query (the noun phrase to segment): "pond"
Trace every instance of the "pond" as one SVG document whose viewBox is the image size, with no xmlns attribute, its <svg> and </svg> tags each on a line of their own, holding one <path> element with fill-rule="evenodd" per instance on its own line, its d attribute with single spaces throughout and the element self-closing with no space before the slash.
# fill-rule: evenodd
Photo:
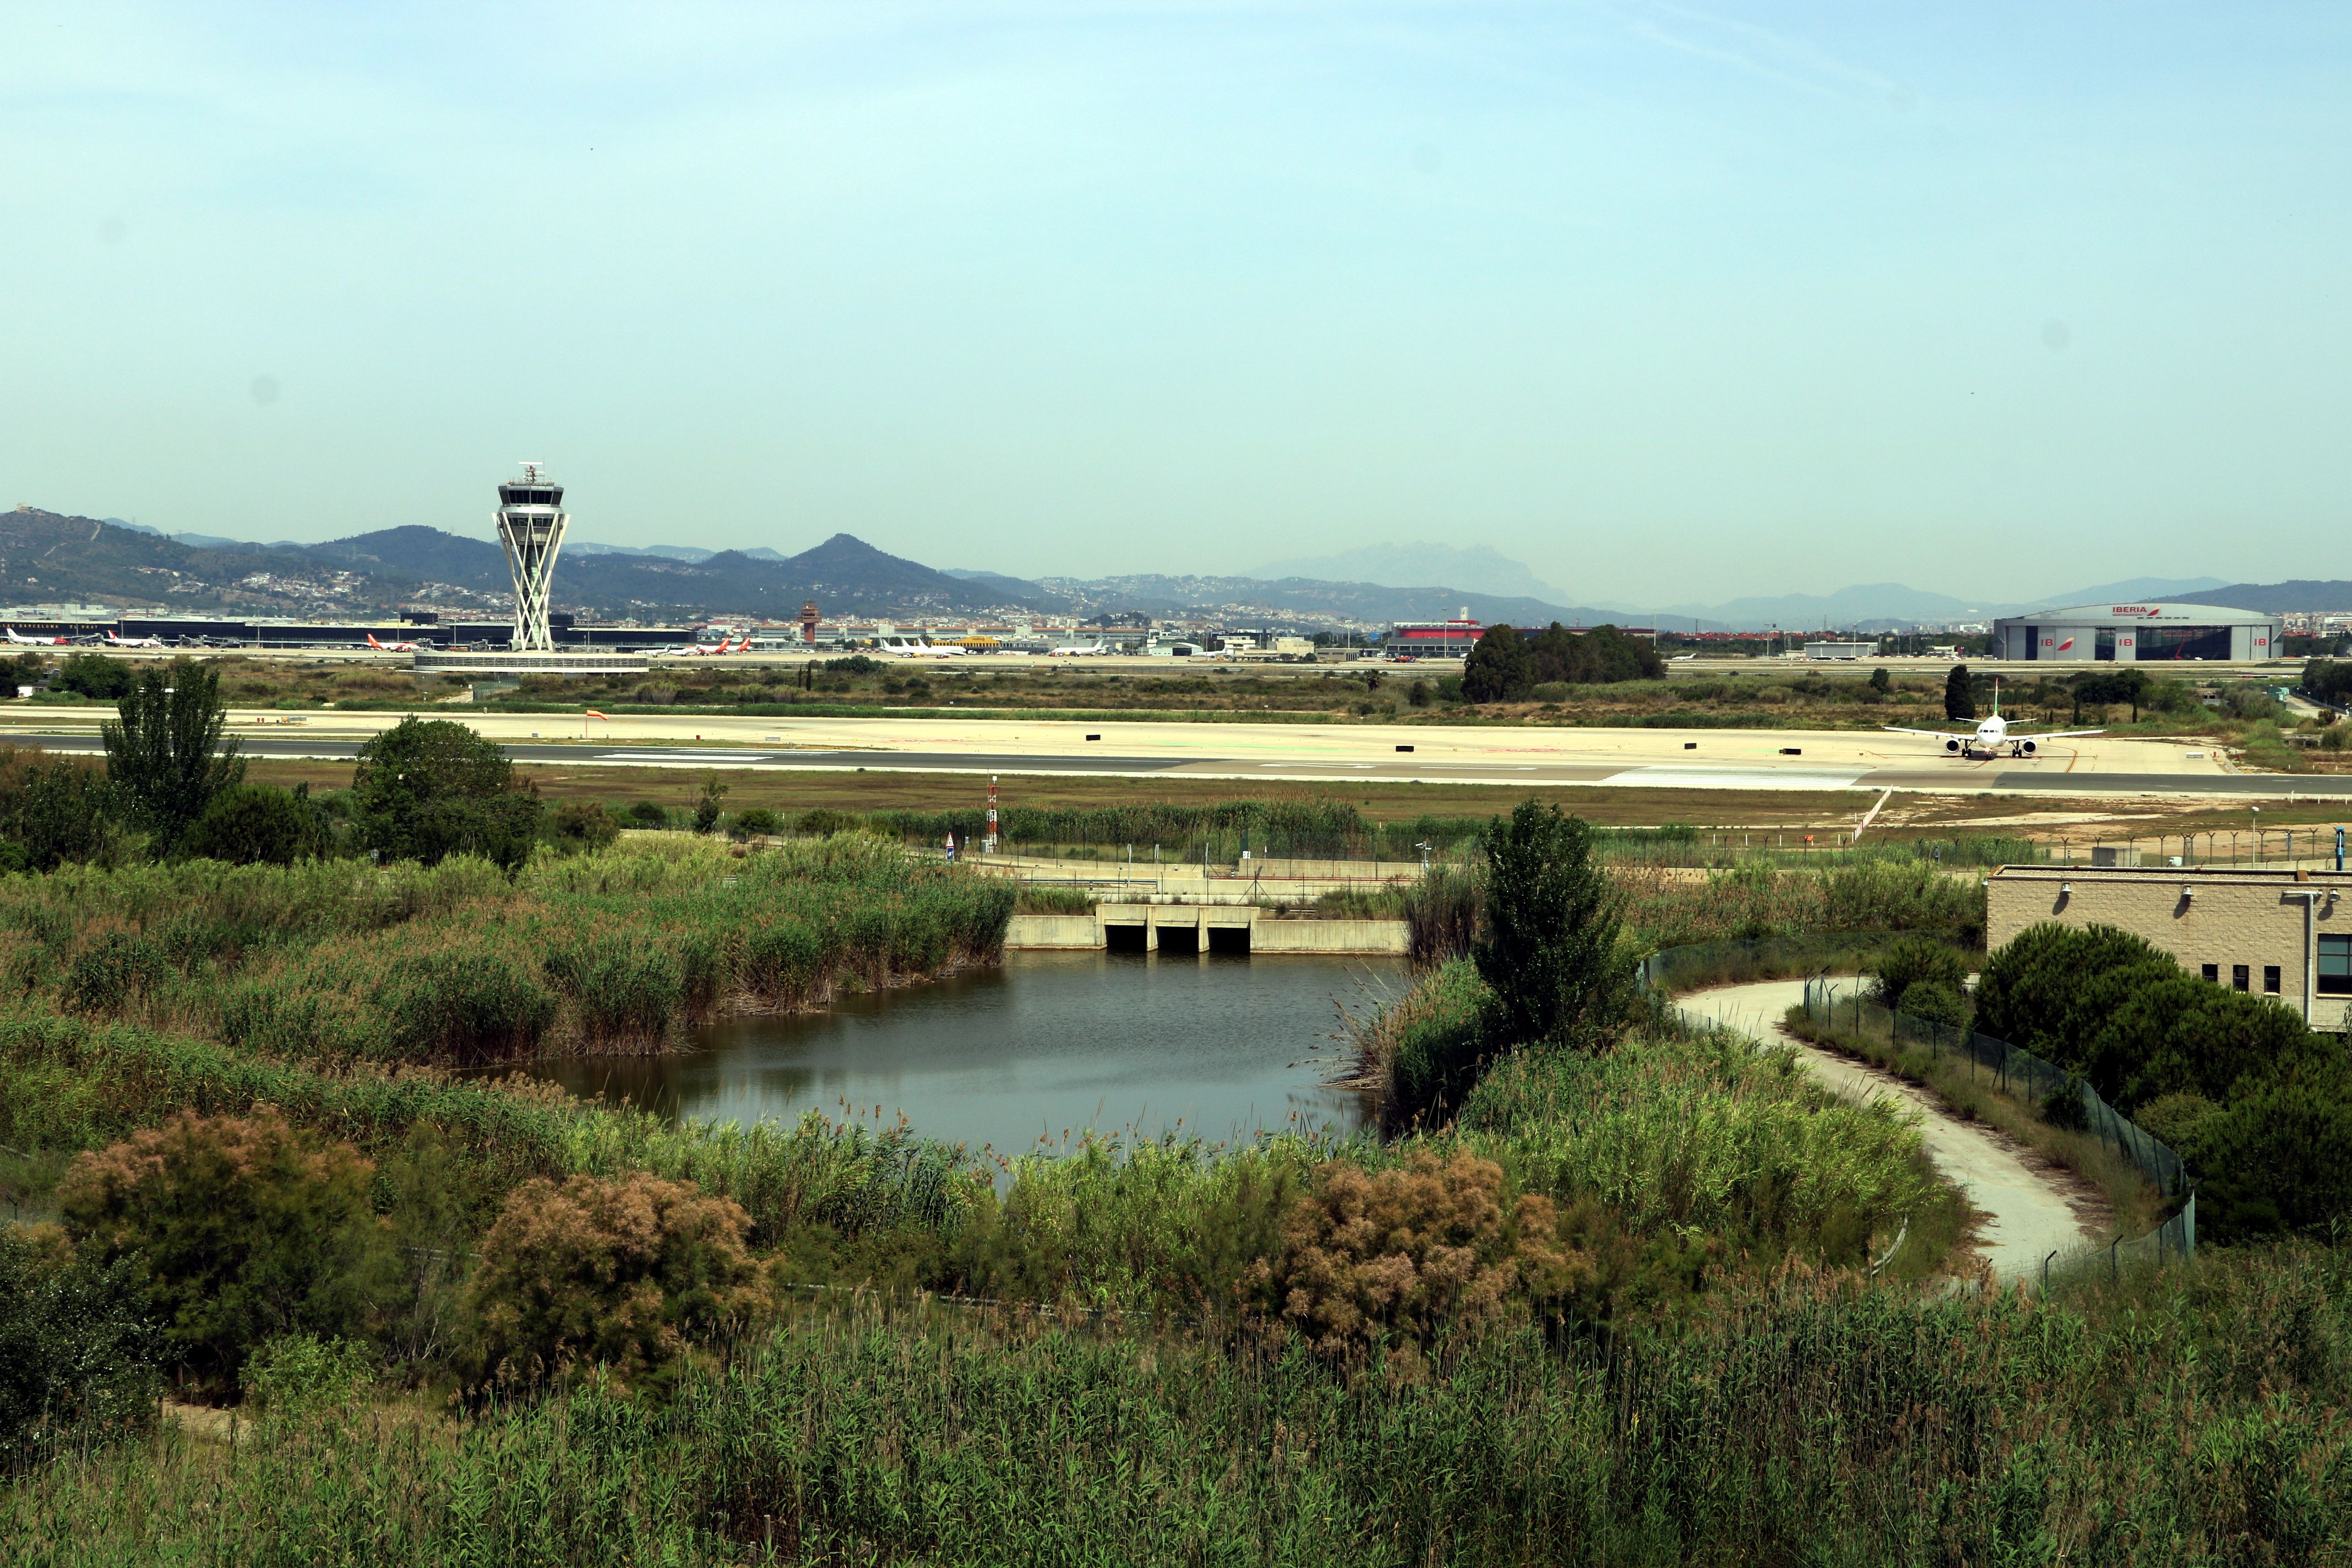
<svg viewBox="0 0 2352 1568">
<path fill-rule="evenodd" d="M 1351 1065 L 1338 1007 L 1360 1017 L 1407 989 L 1402 963 L 1383 958 L 1241 957 L 1014 952 L 1001 967 L 969 972 L 932 984 L 840 998 L 826 1014 L 733 1020 L 698 1031 L 692 1050 L 654 1058 L 583 1058 L 544 1062 L 530 1069 L 580 1094 L 629 1101 L 674 1117 L 740 1121 L 796 1119 L 810 1110 L 891 1122 L 902 1114 L 926 1137 L 1011 1154 L 1089 1131 L 1150 1136 L 1175 1130 L 1223 1142 L 1285 1129 L 1350 1133 L 1370 1116 L 1368 1096 L 1327 1085 Z"/>
</svg>

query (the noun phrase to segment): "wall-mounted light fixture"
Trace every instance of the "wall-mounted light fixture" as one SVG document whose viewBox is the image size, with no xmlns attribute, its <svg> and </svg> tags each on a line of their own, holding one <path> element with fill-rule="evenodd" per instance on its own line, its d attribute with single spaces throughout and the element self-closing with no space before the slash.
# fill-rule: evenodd
<svg viewBox="0 0 2352 1568">
<path fill-rule="evenodd" d="M 2062 882 L 2060 891 L 2062 897 L 2071 896 L 2072 891 L 2071 882 Z"/>
<path fill-rule="evenodd" d="M 2181 897 L 2183 900 L 2192 900 L 2195 890 L 2192 885 L 2184 885 L 2181 889 Z"/>
</svg>

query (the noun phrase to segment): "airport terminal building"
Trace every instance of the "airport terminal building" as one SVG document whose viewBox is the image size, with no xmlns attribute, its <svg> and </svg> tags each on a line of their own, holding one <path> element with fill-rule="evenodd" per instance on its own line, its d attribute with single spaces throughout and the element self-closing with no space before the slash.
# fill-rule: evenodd
<svg viewBox="0 0 2352 1568">
<path fill-rule="evenodd" d="M 2284 622 L 2277 615 L 2196 604 L 2090 605 L 2002 618 L 1994 623 L 1993 658 L 2011 660 L 2150 662 L 2174 660 L 2257 661 L 2283 655 Z"/>
</svg>

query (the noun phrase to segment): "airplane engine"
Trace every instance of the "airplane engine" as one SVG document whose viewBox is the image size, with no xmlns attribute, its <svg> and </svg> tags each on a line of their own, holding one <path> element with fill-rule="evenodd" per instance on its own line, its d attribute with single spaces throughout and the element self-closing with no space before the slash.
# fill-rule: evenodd
<svg viewBox="0 0 2352 1568">
<path fill-rule="evenodd" d="M 1948 738 L 1944 742 L 1944 748 L 1948 753 L 1958 753 L 1962 748 L 1962 742 L 1957 738 Z"/>
<path fill-rule="evenodd" d="M 2032 740 L 2023 740 L 2019 742 L 2019 752 L 2021 755 L 2028 757 L 2035 755 L 2038 750 L 2036 742 Z"/>
</svg>

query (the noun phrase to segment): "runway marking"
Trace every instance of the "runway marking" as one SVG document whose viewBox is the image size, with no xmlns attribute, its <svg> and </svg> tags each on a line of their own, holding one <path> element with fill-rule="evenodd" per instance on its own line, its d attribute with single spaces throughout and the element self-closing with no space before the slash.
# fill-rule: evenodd
<svg viewBox="0 0 2352 1568">
<path fill-rule="evenodd" d="M 1663 764 L 1637 767 L 1614 773 L 1600 782 L 1609 785 L 1738 789 L 1843 789 L 1852 787 L 1870 770 L 1860 768 L 1832 772 L 1811 772 L 1695 767 Z"/>
</svg>

